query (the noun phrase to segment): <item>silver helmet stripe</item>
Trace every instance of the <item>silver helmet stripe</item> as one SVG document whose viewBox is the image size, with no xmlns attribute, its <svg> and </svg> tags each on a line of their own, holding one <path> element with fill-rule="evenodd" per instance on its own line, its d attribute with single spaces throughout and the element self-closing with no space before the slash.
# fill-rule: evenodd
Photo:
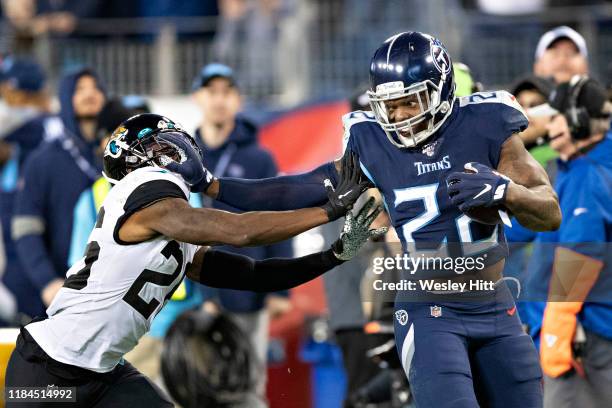
<svg viewBox="0 0 612 408">
<path fill-rule="evenodd" d="M 389 63 L 390 55 L 392 47 L 393 47 L 394 43 L 397 39 L 399 37 L 404 34 L 406 34 L 403 32 L 398 34 L 397 34 L 389 38 L 387 41 L 390 41 L 389 48 L 388 46 L 386 61 L 388 65 Z"/>
</svg>

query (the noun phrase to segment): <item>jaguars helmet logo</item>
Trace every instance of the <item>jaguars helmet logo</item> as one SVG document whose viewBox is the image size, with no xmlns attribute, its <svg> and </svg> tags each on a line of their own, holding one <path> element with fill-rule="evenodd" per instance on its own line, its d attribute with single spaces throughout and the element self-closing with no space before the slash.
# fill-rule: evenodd
<svg viewBox="0 0 612 408">
<path fill-rule="evenodd" d="M 105 150 L 105 154 L 110 156 L 116 158 L 120 156 L 122 152 L 121 144 L 121 140 L 127 135 L 128 131 L 125 127 L 120 126 L 112 133 L 110 141 L 107 144 Z"/>
</svg>

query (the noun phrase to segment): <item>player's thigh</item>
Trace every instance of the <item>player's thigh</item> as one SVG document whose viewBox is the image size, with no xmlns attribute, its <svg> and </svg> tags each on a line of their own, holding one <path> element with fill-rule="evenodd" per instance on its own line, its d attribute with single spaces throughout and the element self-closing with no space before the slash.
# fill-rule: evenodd
<svg viewBox="0 0 612 408">
<path fill-rule="evenodd" d="M 44 369 L 28 362 L 23 359 L 17 350 L 13 350 L 8 363 L 5 374 L 5 389 L 6 407 L 42 407 L 44 403 L 25 403 L 18 401 L 14 402 L 10 400 L 11 394 L 9 388 L 18 387 L 16 388 L 31 387 L 46 387 L 48 383 L 37 371 Z"/>
<path fill-rule="evenodd" d="M 474 351 L 471 359 L 475 386 L 481 406 L 494 408 L 503 407 L 518 407 L 531 408 L 542 407 L 543 403 L 542 386 L 542 373 L 539 363 L 539 358 L 531 337 L 520 332 L 514 336 L 500 337 L 485 344 Z"/>
<path fill-rule="evenodd" d="M 158 408 L 175 407 L 169 397 L 156 385 L 149 379 L 137 370 L 130 363 L 125 362 L 123 367 L 118 370 L 112 383 L 104 395 L 93 407 L 98 408 L 125 407 L 136 408 Z"/>
<path fill-rule="evenodd" d="M 32 373 L 31 369 L 32 365 L 23 359 L 17 350 L 13 350 L 10 356 L 5 373 L 5 387 L 36 386 L 32 377 Z"/>
<path fill-rule="evenodd" d="M 442 317 L 436 318 L 432 316 L 428 305 L 420 306 L 413 304 L 397 304 L 394 324 L 397 350 L 403 367 L 408 379 L 417 407 L 464 408 L 473 408 L 478 406 L 473 386 L 466 341 L 459 333 L 461 323 L 453 318 Z"/>
<path fill-rule="evenodd" d="M 22 402 L 18 400 L 9 400 L 10 395 L 8 391 L 8 387 L 20 389 L 33 387 L 40 388 L 45 388 L 50 385 L 61 387 L 72 387 L 76 385 L 69 381 L 49 373 L 42 362 L 33 362 L 25 360 L 18 351 L 14 350 L 11 356 L 6 371 L 5 388 L 6 407 L 27 408 L 42 407 L 50 405 L 45 402 Z M 69 407 L 76 408 L 80 406 L 86 406 L 81 404 L 78 405 L 73 402 L 54 402 L 52 406 L 63 407 Z"/>
</svg>

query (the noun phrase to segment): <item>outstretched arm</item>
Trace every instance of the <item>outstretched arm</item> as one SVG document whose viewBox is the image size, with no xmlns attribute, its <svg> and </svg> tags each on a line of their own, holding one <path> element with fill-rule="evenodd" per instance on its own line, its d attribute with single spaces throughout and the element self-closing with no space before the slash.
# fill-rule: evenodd
<svg viewBox="0 0 612 408">
<path fill-rule="evenodd" d="M 338 175 L 336 163 L 329 162 L 307 173 L 253 180 L 233 178 L 222 178 L 213 182 L 205 193 L 211 197 L 239 209 L 246 211 L 260 210 L 265 211 L 282 211 L 321 205 L 327 201 L 327 195 L 323 180 L 329 179 L 333 185 L 337 185 Z"/>
<path fill-rule="evenodd" d="M 270 244 L 287 239 L 329 221 L 326 211 L 321 207 L 282 212 L 250 212 L 239 214 L 208 208 L 192 208 L 185 199 L 178 198 L 165 198 L 133 214 L 119 230 L 119 239 L 129 243 L 146 241 L 160 234 L 179 241 L 200 245 L 210 245 L 227 244 L 237 246 L 253 246 Z"/>
<path fill-rule="evenodd" d="M 336 208 L 350 208 L 343 201 L 354 202 L 365 190 L 374 186 L 362 173 L 358 155 L 348 150 L 343 157 L 335 162 L 324 165 L 310 173 L 302 175 L 254 180 L 226 179 L 220 184 L 214 179 L 207 191 L 223 185 L 229 186 L 230 194 L 226 191 L 225 195 L 232 196 L 231 200 L 223 199 L 226 203 L 237 206 L 242 209 L 273 210 L 284 210 L 300 208 L 311 205 L 320 205 L 325 202 L 323 196 L 327 196 L 328 203 L 322 205 L 328 213 L 330 222 L 345 214 L 346 210 L 339 213 Z"/>
<path fill-rule="evenodd" d="M 368 239 L 382 235 L 386 232 L 386 228 L 375 230 L 369 230 L 370 225 L 382 210 L 379 206 L 370 211 L 374 205 L 373 197 L 362 208 L 357 216 L 346 216 L 344 232 L 329 250 L 294 259 L 275 258 L 256 261 L 245 256 L 218 251 L 205 247 L 198 250 L 191 265 L 187 271 L 187 276 L 191 279 L 212 287 L 265 292 L 284 290 L 289 289 L 309 281 L 347 260 L 353 257 L 359 249 Z"/>
<path fill-rule="evenodd" d="M 128 217 L 115 227 L 115 239 L 121 243 L 137 243 L 161 235 L 184 242 L 201 245 L 227 244 L 237 246 L 250 246 L 265 245 L 285 240 L 312 228 L 344 216 L 361 194 L 369 186 L 369 182 L 361 181 L 357 155 L 349 154 L 342 160 L 341 179 L 335 189 L 329 183 L 325 187 L 328 200 L 323 206 L 283 212 L 250 212 L 238 214 L 212 209 L 191 208 L 179 187 L 169 181 L 158 183 L 155 188 L 142 183 L 128 198 L 125 205 Z M 174 165 L 173 169 L 187 174 L 195 168 L 204 169 L 200 163 L 186 162 L 189 166 Z"/>
<path fill-rule="evenodd" d="M 202 248 L 196 254 L 192 264 L 187 272 L 187 277 L 208 286 L 218 288 L 226 288 L 259 292 L 269 292 L 285 290 L 298 286 L 315 278 L 343 262 L 336 257 L 331 249 L 295 259 L 275 258 L 260 260 L 254 260 L 248 257 L 207 248 Z"/>
<path fill-rule="evenodd" d="M 205 193 L 211 197 L 244 211 L 281 210 L 289 210 L 323 205 L 329 196 L 329 192 L 336 186 L 336 190 L 342 190 L 337 195 L 340 200 L 347 195 L 356 193 L 360 194 L 371 183 L 362 176 L 357 154 L 347 150 L 341 160 L 323 165 L 308 174 L 253 180 L 229 179 L 216 180 L 210 172 L 203 165 L 199 154 L 193 151 L 193 147 L 180 138 L 173 138 L 172 143 L 177 145 L 187 152 L 191 152 L 186 159 L 180 162 L 170 161 L 164 168 L 180 175 L 189 185 L 192 192 Z M 354 181 L 354 175 L 360 183 L 359 191 L 349 186 L 345 189 L 340 185 L 350 179 Z M 343 179 L 338 181 L 338 175 Z"/>
<path fill-rule="evenodd" d="M 172 138 L 171 142 L 190 154 L 181 163 L 172 161 L 164 167 L 170 171 L 180 174 L 190 187 L 190 191 L 204 193 L 243 211 L 266 210 L 288 210 L 323 205 L 327 200 L 327 193 L 324 181 L 330 179 L 329 185 L 336 185 L 338 173 L 332 163 L 328 163 L 309 173 L 303 175 L 255 180 L 228 179 L 216 180 L 210 172 L 204 167 L 199 154 L 195 152 L 190 144 L 180 138 Z M 352 158 L 350 154 L 344 158 Z"/>
</svg>

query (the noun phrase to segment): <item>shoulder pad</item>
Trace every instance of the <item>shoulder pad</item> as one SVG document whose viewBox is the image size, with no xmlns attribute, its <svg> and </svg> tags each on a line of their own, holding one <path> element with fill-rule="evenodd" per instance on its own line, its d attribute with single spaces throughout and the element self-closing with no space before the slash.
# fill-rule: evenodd
<svg viewBox="0 0 612 408">
<path fill-rule="evenodd" d="M 166 180 L 177 184 L 185 194 L 186 197 L 189 197 L 189 188 L 182 178 L 171 172 L 162 168 L 156 167 L 145 167 L 134 170 L 123 178 L 120 183 L 130 184 L 134 188 L 144 183 L 155 180 Z"/>
<path fill-rule="evenodd" d="M 522 108 L 514 96 L 508 92 L 504 90 L 500 90 L 496 91 L 491 91 L 479 92 L 459 98 L 461 108 L 462 107 L 470 104 L 491 103 L 499 103 L 504 104 L 513 108 L 525 114 Z"/>
<path fill-rule="evenodd" d="M 499 115 L 502 122 L 504 133 L 510 134 L 520 132 L 526 129 L 529 123 L 526 114 L 514 96 L 508 92 L 503 90 L 494 91 L 480 92 L 474 94 L 459 98 L 460 107 L 466 107 L 470 105 L 476 105 L 487 104 L 487 113 L 494 109 Z"/>
<path fill-rule="evenodd" d="M 363 122 L 376 122 L 376 120 L 373 113 L 369 111 L 354 111 L 346 114 L 342 116 L 343 130 L 343 154 L 346 149 L 349 143 L 351 127 L 356 124 Z"/>
</svg>

